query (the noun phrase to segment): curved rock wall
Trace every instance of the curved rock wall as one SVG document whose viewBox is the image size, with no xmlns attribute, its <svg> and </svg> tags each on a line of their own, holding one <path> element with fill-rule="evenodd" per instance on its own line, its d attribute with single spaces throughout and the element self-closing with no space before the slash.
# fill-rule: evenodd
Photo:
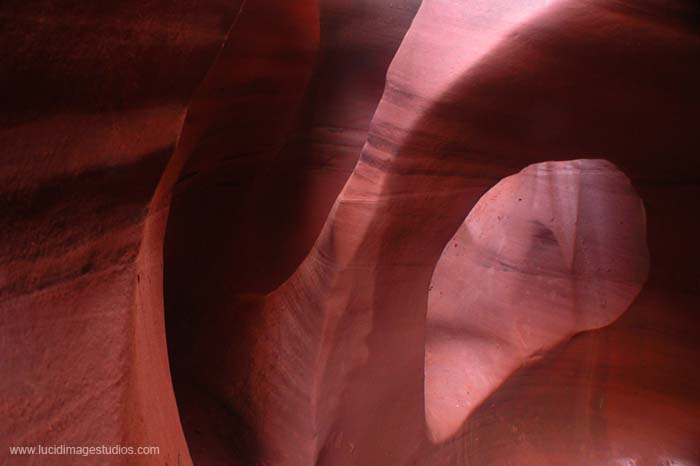
<svg viewBox="0 0 700 466">
<path fill-rule="evenodd" d="M 700 107 L 700 10 L 692 0 L 365 0 L 106 2 L 92 5 L 60 0 L 3 3 L 2 58 L 0 255 L 0 458 L 11 464 L 57 464 L 51 455 L 10 456 L 9 445 L 156 445 L 161 453 L 147 456 L 70 457 L 70 464 L 333 465 L 691 466 L 700 464 L 700 328 L 697 313 L 700 221 L 696 215 L 699 165 L 695 115 Z"/>
<path fill-rule="evenodd" d="M 111 464 L 124 460 L 139 464 L 190 463 L 170 383 L 162 313 L 160 240 L 148 243 L 146 227 L 160 213 L 150 211 L 149 204 L 178 139 L 190 100 L 222 43 L 238 8 L 237 2 L 77 2 L 44 0 L 36 2 L 5 2 L 0 6 L 2 55 L 0 59 L 2 96 L 0 228 L 2 239 L 0 286 L 0 372 L 1 462 L 12 464 L 58 464 L 56 456 L 10 456 L 9 446 L 95 446 L 108 445 L 159 446 L 161 455 L 138 457 L 70 457 L 70 464 Z"/>
<path fill-rule="evenodd" d="M 570 162 L 552 162 L 533 165 L 499 183 L 481 198 L 444 250 L 434 272 L 429 292 L 425 365 L 426 419 L 433 441 L 441 442 L 453 436 L 466 419 L 519 367 L 530 364 L 558 344 L 583 331 L 605 327 L 621 316 L 636 298 L 646 281 L 648 268 L 645 213 L 642 203 L 625 176 L 608 163 L 600 160 L 579 160 Z"/>
</svg>

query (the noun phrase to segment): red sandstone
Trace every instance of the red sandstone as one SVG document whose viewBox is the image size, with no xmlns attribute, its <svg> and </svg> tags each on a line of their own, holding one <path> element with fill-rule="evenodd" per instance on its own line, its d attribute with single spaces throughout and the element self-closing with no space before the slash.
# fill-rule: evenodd
<svg viewBox="0 0 700 466">
<path fill-rule="evenodd" d="M 0 4 L 2 114 L 0 179 L 0 460 L 8 465 L 389 466 L 700 466 L 700 284 L 698 274 L 700 140 L 696 131 L 700 104 L 700 9 L 692 0 L 240 0 L 81 2 L 41 0 Z M 159 446 L 157 456 L 11 456 L 10 446 L 91 445 Z"/>
</svg>

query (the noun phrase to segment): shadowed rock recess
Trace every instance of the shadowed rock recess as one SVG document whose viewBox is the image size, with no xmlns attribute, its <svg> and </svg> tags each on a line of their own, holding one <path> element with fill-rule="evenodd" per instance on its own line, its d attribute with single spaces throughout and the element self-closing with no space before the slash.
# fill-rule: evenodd
<svg viewBox="0 0 700 466">
<path fill-rule="evenodd" d="M 0 3 L 0 464 L 11 466 L 700 466 L 700 136 L 700 3 L 690 0 L 289 0 L 7 0 Z"/>
</svg>

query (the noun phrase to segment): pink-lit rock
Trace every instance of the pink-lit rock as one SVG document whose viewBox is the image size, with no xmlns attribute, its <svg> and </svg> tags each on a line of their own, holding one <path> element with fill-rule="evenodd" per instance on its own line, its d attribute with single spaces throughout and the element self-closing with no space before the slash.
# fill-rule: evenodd
<svg viewBox="0 0 700 466">
<path fill-rule="evenodd" d="M 8 457 L 9 445 L 158 445 L 159 455 L 123 458 L 69 457 L 65 464 L 204 465 L 463 466 L 698 466 L 700 462 L 700 345 L 698 265 L 700 141 L 696 134 L 700 73 L 699 7 L 691 0 L 380 0 L 110 1 L 94 4 L 56 0 L 0 5 L 3 90 L 0 179 L 0 462 L 57 465 L 56 457 Z"/>
<path fill-rule="evenodd" d="M 444 441 L 457 431 L 472 412 L 503 384 L 515 370 L 540 358 L 556 345 L 582 331 L 600 328 L 611 323 L 626 311 L 646 281 L 648 266 L 644 207 L 626 177 L 609 163 L 599 160 L 579 160 L 570 162 L 552 162 L 533 165 L 499 183 L 483 196 L 445 248 L 433 274 L 428 303 L 425 380 L 426 418 L 433 441 Z"/>
</svg>

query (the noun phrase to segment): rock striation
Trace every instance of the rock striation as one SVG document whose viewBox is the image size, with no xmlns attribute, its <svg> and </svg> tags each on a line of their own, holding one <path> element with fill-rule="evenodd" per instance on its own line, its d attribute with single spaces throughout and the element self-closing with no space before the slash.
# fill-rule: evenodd
<svg viewBox="0 0 700 466">
<path fill-rule="evenodd" d="M 12 455 L 11 446 L 158 446 L 158 455 L 69 456 L 68 464 L 243 466 L 264 465 L 700 466 L 700 305 L 699 250 L 700 149 L 696 116 L 700 103 L 700 10 L 693 0 L 236 0 L 108 1 L 93 5 L 60 0 L 0 4 L 2 111 L 0 118 L 0 419 L 0 463 L 57 465 L 56 456 Z"/>
</svg>

